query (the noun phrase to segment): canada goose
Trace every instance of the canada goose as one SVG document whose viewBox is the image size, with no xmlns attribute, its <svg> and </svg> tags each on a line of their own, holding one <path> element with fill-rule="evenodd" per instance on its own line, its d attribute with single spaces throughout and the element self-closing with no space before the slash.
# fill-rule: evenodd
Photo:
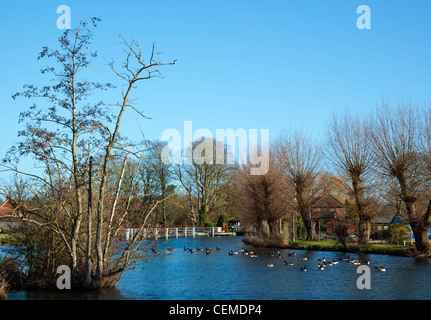
<svg viewBox="0 0 431 320">
<path fill-rule="evenodd" d="M 237 251 L 241 252 L 245 252 L 245 249 L 240 249 Z"/>
<path fill-rule="evenodd" d="M 326 262 L 326 261 L 325 257 L 320 258 L 322 259 L 318 259 L 318 261 L 325 262 Z"/>
<path fill-rule="evenodd" d="M 216 246 L 216 250 L 220 250 L 222 248 L 220 248 Z"/>
<path fill-rule="evenodd" d="M 307 271 L 307 267 L 305 266 L 303 267 L 301 267 L 300 270 L 306 272 Z"/>
<path fill-rule="evenodd" d="M 295 256 L 296 254 L 296 252 L 294 251 L 290 253 L 287 253 L 288 256 Z"/>
<path fill-rule="evenodd" d="M 309 260 L 305 257 L 301 257 L 300 259 L 304 261 L 305 261 Z"/>
<path fill-rule="evenodd" d="M 271 263 L 268 262 L 267 266 L 270 267 L 274 267 L 274 265 L 275 264 Z"/>
<path fill-rule="evenodd" d="M 232 251 L 232 250 L 227 253 L 230 255 L 235 255 L 239 253 L 236 251 Z"/>
<path fill-rule="evenodd" d="M 376 269 L 380 272 L 384 272 L 387 270 L 382 266 L 378 267 L 375 267 L 375 269 Z"/>
<path fill-rule="evenodd" d="M 197 252 L 193 249 L 189 249 L 190 253 L 194 253 Z"/>
<path fill-rule="evenodd" d="M 196 247 L 196 250 L 199 251 L 203 251 L 203 248 L 200 248 Z"/>
<path fill-rule="evenodd" d="M 335 258 L 332 262 L 334 264 L 338 264 L 338 262 Z"/>
<path fill-rule="evenodd" d="M 285 259 L 284 262 L 285 264 L 290 266 L 294 264 L 291 262 L 287 262 Z"/>
<path fill-rule="evenodd" d="M 257 257 L 257 254 L 250 254 L 249 256 L 253 258 Z"/>
<path fill-rule="evenodd" d="M 320 270 L 324 270 L 325 266 L 324 264 L 319 264 L 318 262 L 318 267 Z"/>
<path fill-rule="evenodd" d="M 176 248 L 174 247 L 170 247 L 166 249 L 166 253 L 170 254 L 171 253 L 174 251 L 175 251 Z"/>
</svg>

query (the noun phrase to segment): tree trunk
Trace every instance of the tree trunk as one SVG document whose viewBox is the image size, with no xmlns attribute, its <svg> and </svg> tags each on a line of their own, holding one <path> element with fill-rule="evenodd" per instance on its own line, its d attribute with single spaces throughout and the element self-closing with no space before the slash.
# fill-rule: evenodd
<svg viewBox="0 0 431 320">
<path fill-rule="evenodd" d="M 430 243 L 428 237 L 428 228 L 418 227 L 411 225 L 415 241 L 415 247 L 418 252 L 422 254 L 429 255 L 430 253 Z"/>
<path fill-rule="evenodd" d="M 428 237 L 429 222 L 431 209 L 431 201 L 429 202 L 427 211 L 424 215 L 418 216 L 415 205 L 414 201 L 410 201 L 410 198 L 405 191 L 402 196 L 403 201 L 404 201 L 409 218 L 411 229 L 412 229 L 415 241 L 415 247 L 417 251 L 421 254 L 429 255 L 430 251 L 430 243 Z"/>
<path fill-rule="evenodd" d="M 359 218 L 358 227 L 358 242 L 360 246 L 364 246 L 368 244 L 370 236 L 371 228 L 371 223 L 369 220 L 363 219 Z"/>
<path fill-rule="evenodd" d="M 277 238 L 280 232 L 280 220 L 278 219 L 279 220 L 269 221 L 268 220 L 269 231 L 270 237 L 274 239 Z"/>
<path fill-rule="evenodd" d="M 312 241 L 318 240 L 317 239 L 317 237 L 315 229 L 315 224 L 316 224 L 314 220 L 309 219 L 309 216 L 308 218 L 309 213 L 308 212 L 302 216 L 304 224 L 307 234 L 307 240 Z"/>
</svg>

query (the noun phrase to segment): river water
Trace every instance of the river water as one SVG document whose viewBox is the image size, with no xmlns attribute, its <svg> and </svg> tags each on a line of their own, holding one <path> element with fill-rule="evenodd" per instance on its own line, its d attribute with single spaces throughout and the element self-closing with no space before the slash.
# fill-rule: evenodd
<svg viewBox="0 0 431 320">
<path fill-rule="evenodd" d="M 157 255 L 125 274 L 115 289 L 105 290 L 98 292 L 79 292 L 64 290 L 44 292 L 40 291 L 30 292 L 23 291 L 11 293 L 9 299 L 13 300 L 26 299 L 101 299 L 154 300 L 288 300 L 300 299 L 321 300 L 353 300 L 362 299 L 366 300 L 431 299 L 431 265 L 429 261 L 412 258 L 372 254 L 350 254 L 350 259 L 360 258 L 369 261 L 371 289 L 358 289 L 357 280 L 361 275 L 357 273 L 357 266 L 345 260 L 321 270 L 317 267 L 317 260 L 325 257 L 326 261 L 340 260 L 349 254 L 338 252 L 310 251 L 295 250 L 296 256 L 287 256 L 292 250 L 275 249 L 280 254 L 269 248 L 254 248 L 243 243 L 241 237 L 197 237 L 159 240 L 158 251 L 170 247 L 177 247 L 173 253 Z M 236 255 L 228 255 L 229 250 L 236 251 L 243 248 L 256 252 L 257 257 L 251 257 L 240 252 Z M 213 250 L 208 256 L 204 251 L 188 252 L 183 248 L 207 247 Z M 386 272 L 377 272 L 376 267 L 385 266 Z M 300 270 L 302 266 L 307 266 L 307 272 Z M 268 267 L 268 263 L 273 263 L 275 267 Z M 284 260 L 294 264 L 285 265 Z M 306 256 L 307 260 L 300 260 Z"/>
</svg>

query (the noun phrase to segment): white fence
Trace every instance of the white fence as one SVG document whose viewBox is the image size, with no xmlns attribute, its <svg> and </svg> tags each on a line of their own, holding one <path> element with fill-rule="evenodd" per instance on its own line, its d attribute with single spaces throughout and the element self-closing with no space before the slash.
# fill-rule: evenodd
<svg viewBox="0 0 431 320">
<path fill-rule="evenodd" d="M 150 239 L 155 238 L 155 239 L 159 238 L 186 237 L 207 236 L 230 235 L 235 235 L 235 233 L 223 232 L 222 227 L 150 227 L 142 229 L 142 234 L 144 238 Z M 132 239 L 140 229 L 138 228 L 125 228 L 125 237 L 127 241 Z"/>
</svg>

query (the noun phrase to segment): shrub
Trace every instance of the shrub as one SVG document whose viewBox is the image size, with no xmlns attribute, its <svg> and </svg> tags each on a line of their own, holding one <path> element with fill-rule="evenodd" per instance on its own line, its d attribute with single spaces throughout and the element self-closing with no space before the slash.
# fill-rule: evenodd
<svg viewBox="0 0 431 320">
<path fill-rule="evenodd" d="M 395 244 L 399 245 L 404 243 L 402 242 L 409 239 L 410 231 L 410 229 L 406 226 L 402 224 L 394 224 L 389 227 L 387 238 L 388 236 L 387 241 L 391 244 Z"/>
</svg>

